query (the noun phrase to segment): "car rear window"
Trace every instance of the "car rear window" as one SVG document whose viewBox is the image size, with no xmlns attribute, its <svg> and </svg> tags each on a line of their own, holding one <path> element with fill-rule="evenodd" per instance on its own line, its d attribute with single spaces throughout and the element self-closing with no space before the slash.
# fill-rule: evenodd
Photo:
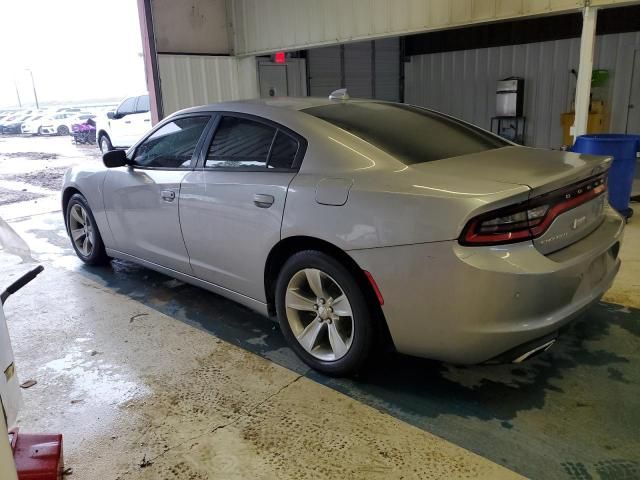
<svg viewBox="0 0 640 480">
<path fill-rule="evenodd" d="M 353 134 L 387 152 L 405 164 L 415 164 L 475 153 L 507 146 L 509 143 L 491 134 L 471 125 L 425 109 L 408 105 L 376 102 L 343 102 L 333 104 L 307 108 L 303 112 L 324 120 Z"/>
</svg>

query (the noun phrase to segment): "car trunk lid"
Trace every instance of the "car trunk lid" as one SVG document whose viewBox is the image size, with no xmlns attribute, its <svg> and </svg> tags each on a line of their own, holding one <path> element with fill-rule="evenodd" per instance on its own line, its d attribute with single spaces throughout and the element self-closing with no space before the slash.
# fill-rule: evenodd
<svg viewBox="0 0 640 480">
<path fill-rule="evenodd" d="M 468 155 L 411 166 L 433 174 L 443 174 L 460 178 L 471 178 L 515 185 L 522 185 L 530 188 L 529 199 L 530 207 L 549 205 L 547 221 L 543 222 L 544 229 L 532 230 L 535 248 L 544 254 L 551 253 L 570 245 L 585 237 L 599 226 L 603 219 L 606 200 L 605 186 L 601 184 L 605 178 L 612 158 L 558 151 L 550 151 L 521 147 L 506 147 Z"/>
<path fill-rule="evenodd" d="M 561 151 L 543 150 L 516 146 L 484 151 L 479 153 L 414 165 L 414 167 L 422 166 L 452 175 L 462 175 L 466 177 L 485 179 L 504 183 L 526 185 L 532 189 L 532 197 L 563 187 L 606 171 L 611 161 L 610 157 L 605 157 Z"/>
</svg>

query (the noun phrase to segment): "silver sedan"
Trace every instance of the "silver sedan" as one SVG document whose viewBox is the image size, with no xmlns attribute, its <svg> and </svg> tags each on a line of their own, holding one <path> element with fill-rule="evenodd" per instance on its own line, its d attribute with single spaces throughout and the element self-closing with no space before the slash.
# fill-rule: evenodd
<svg viewBox="0 0 640 480">
<path fill-rule="evenodd" d="M 609 158 L 516 146 L 488 132 L 439 113 L 409 105 L 368 100 L 285 98 L 216 104 L 184 110 L 164 120 L 127 151 L 112 151 L 104 155 L 105 168 L 75 168 L 66 173 L 62 198 L 66 225 L 77 255 L 90 265 L 116 258 L 130 260 L 240 302 L 266 316 L 277 316 L 283 333 L 293 350 L 312 368 L 340 376 L 354 372 L 377 350 L 390 346 L 403 353 L 462 364 L 490 361 L 521 361 L 550 347 L 561 327 L 597 302 L 613 281 L 621 263 L 618 257 L 624 222 L 609 206 L 606 198 Z"/>
</svg>

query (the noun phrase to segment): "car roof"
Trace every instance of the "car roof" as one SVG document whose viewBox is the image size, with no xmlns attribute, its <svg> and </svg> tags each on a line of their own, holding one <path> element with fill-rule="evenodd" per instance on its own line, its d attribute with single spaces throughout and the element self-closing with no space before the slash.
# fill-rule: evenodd
<svg viewBox="0 0 640 480">
<path fill-rule="evenodd" d="M 389 103 L 378 100 L 366 99 L 351 99 L 347 100 L 337 99 L 332 100 L 326 97 L 268 97 L 264 98 L 224 102 L 223 102 L 184 109 L 175 113 L 191 113 L 208 112 L 219 108 L 223 110 L 229 111 L 236 108 L 242 110 L 248 107 L 258 107 L 262 106 L 290 110 L 299 111 L 308 108 L 333 104 L 340 102 L 358 103 L 359 102 L 372 102 Z"/>
</svg>

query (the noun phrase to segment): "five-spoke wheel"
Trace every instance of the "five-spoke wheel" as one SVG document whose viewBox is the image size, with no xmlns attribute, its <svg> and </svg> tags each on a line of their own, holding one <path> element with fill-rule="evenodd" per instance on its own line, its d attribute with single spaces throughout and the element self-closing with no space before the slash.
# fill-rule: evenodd
<svg viewBox="0 0 640 480">
<path fill-rule="evenodd" d="M 276 307 L 283 334 L 296 353 L 313 368 L 334 375 L 347 375 L 355 372 L 363 365 L 371 350 L 373 325 L 370 306 L 365 297 L 362 284 L 356 274 L 335 258 L 323 252 L 307 250 L 295 254 L 289 258 L 280 271 L 276 287 Z"/>
<path fill-rule="evenodd" d="M 95 243 L 94 227 L 91 222 L 86 211 L 82 205 L 78 204 L 74 204 L 70 209 L 69 224 L 69 232 L 76 248 L 85 256 L 90 256 L 93 250 Z"/>
<path fill-rule="evenodd" d="M 323 271 L 313 268 L 307 268 L 297 272 L 291 279 L 287 288 L 285 301 L 287 310 L 286 315 L 291 329 L 302 347 L 309 353 L 318 359 L 332 361 L 340 359 L 349 351 L 353 338 L 353 320 L 351 307 L 343 290 L 335 280 Z"/>
<path fill-rule="evenodd" d="M 106 263 L 109 259 L 106 253 L 104 245 L 98 228 L 86 198 L 82 195 L 76 192 L 70 199 L 67 205 L 66 212 L 66 222 L 68 233 L 70 237 L 72 245 L 78 257 L 84 262 L 88 264 L 94 265 Z"/>
</svg>

